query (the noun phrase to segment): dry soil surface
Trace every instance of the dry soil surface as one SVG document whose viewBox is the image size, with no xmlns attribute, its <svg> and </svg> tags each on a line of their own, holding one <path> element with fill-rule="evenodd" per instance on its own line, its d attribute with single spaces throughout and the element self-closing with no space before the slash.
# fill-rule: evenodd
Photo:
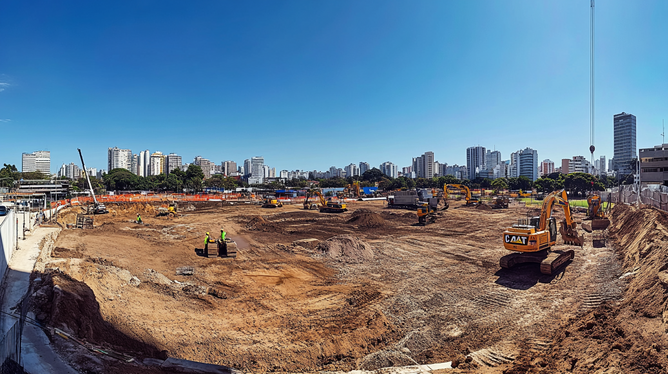
<svg viewBox="0 0 668 374">
<path fill-rule="evenodd" d="M 460 363 L 458 370 L 492 372 L 544 368 L 533 361 L 554 353 L 556 338 L 566 325 L 620 299 L 625 280 L 619 276 L 630 267 L 610 248 L 592 248 L 590 235 L 584 248 L 576 247 L 576 258 L 556 275 L 542 275 L 537 264 L 523 264 L 511 269 L 499 269 L 499 258 L 509 253 L 502 246 L 502 231 L 528 213 L 527 208 L 517 205 L 501 210 L 478 209 L 455 202 L 433 224 L 418 227 L 415 211 L 385 209 L 382 202 L 351 202 L 347 213 L 331 214 L 302 210 L 300 205 L 266 210 L 256 205 L 223 206 L 211 203 L 182 207 L 179 218 L 155 217 L 156 207 L 142 204 L 110 205 L 111 215 L 96 216 L 94 230 L 63 230 L 50 257 L 45 259 L 43 302 L 36 308 L 38 319 L 98 344 L 104 344 L 140 358 L 164 355 L 229 366 L 249 372 L 285 372 L 344 371 L 449 361 Z M 222 226 L 239 245 L 237 258 L 208 258 L 201 256 L 205 231 L 217 236 Z M 649 312 L 660 326 L 663 299 Z M 76 210 L 62 214 L 59 221 L 73 224 Z M 180 267 L 193 267 L 194 275 L 176 275 Z M 131 223 L 139 211 L 146 225 Z M 58 284 L 61 292 L 48 291 Z M 141 367 L 129 365 L 128 372 Z"/>
</svg>

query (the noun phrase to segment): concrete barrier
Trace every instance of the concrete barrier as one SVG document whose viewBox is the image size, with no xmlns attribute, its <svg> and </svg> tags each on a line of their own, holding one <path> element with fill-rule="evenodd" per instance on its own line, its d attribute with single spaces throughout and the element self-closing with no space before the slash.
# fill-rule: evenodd
<svg viewBox="0 0 668 374">
<path fill-rule="evenodd" d="M 2 254 L 0 260 L 0 280 L 4 280 L 4 278 L 8 268 L 8 264 L 16 248 L 17 237 L 16 222 L 16 213 L 11 209 L 0 225 L 0 249 Z"/>
</svg>

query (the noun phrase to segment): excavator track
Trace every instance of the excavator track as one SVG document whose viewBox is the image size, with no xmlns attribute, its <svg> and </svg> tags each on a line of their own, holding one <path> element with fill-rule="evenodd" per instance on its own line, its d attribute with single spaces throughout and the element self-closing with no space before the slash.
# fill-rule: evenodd
<svg viewBox="0 0 668 374">
<path fill-rule="evenodd" d="M 521 263 L 536 263 L 540 264 L 540 270 L 542 274 L 550 275 L 554 274 L 556 270 L 573 258 L 575 254 L 573 250 L 551 250 L 553 251 L 542 250 L 542 251 L 531 253 L 530 252 L 524 253 L 519 252 L 506 255 L 501 258 L 499 263 L 501 267 L 507 269 Z"/>
<path fill-rule="evenodd" d="M 574 258 L 574 250 L 553 250 L 540 264 L 540 269 L 541 273 L 546 275 L 550 275 L 554 274 L 557 269 L 562 265 Z"/>
</svg>

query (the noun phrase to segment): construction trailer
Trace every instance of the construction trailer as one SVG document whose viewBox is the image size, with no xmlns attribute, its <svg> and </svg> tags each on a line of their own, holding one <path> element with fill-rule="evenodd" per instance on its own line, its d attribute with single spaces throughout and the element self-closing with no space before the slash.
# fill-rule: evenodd
<svg viewBox="0 0 668 374">
<path fill-rule="evenodd" d="M 420 207 L 427 203 L 430 208 L 434 209 L 438 209 L 438 204 L 441 198 L 435 197 L 431 192 L 431 190 L 421 189 L 422 190 L 401 191 L 397 191 L 387 197 L 388 208 L 416 210 Z"/>
</svg>

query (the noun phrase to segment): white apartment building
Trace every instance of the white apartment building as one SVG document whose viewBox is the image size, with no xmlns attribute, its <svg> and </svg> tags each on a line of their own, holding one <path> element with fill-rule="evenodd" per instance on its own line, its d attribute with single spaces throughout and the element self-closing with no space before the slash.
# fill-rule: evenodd
<svg viewBox="0 0 668 374">
<path fill-rule="evenodd" d="M 117 168 L 121 168 L 130 171 L 132 164 L 132 154 L 131 150 L 127 149 L 120 149 L 116 147 L 112 148 L 108 148 L 108 170 L 112 170 Z"/>
<path fill-rule="evenodd" d="M 38 171 L 43 173 L 49 175 L 51 174 L 50 169 L 50 151 L 38 151 L 31 153 L 22 153 L 22 172 L 33 172 Z"/>
</svg>

